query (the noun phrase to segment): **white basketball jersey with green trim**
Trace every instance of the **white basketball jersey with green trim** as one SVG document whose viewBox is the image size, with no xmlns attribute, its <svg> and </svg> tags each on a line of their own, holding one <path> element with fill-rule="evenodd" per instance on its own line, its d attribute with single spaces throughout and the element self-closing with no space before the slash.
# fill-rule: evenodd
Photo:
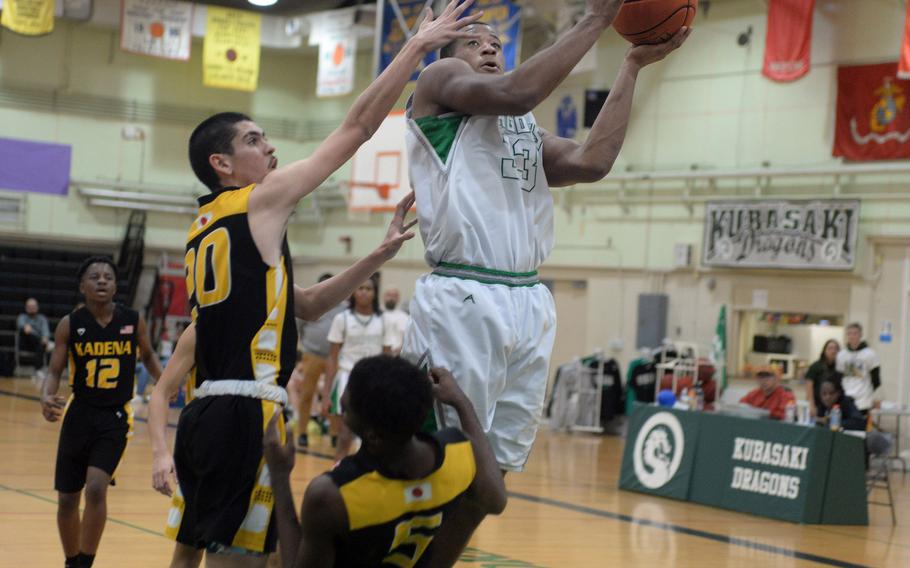
<svg viewBox="0 0 910 568">
<path fill-rule="evenodd" d="M 410 179 L 416 194 L 419 226 L 426 250 L 425 259 L 434 268 L 441 262 L 475 266 L 516 273 L 534 271 L 548 256 L 554 244 L 553 201 L 544 171 L 542 137 L 532 113 L 516 117 L 450 114 L 413 120 L 409 107 L 407 139 Z"/>
</svg>

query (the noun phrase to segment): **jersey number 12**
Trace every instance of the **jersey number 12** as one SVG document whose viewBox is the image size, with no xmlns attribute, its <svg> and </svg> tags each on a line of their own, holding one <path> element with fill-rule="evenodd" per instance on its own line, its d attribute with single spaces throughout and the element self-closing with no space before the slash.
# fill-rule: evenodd
<svg viewBox="0 0 910 568">
<path fill-rule="evenodd" d="M 115 358 L 105 358 L 101 359 L 89 359 L 86 363 L 85 367 L 87 372 L 86 380 L 86 384 L 89 388 L 110 389 L 116 388 L 118 379 L 120 372 L 120 361 Z"/>
</svg>

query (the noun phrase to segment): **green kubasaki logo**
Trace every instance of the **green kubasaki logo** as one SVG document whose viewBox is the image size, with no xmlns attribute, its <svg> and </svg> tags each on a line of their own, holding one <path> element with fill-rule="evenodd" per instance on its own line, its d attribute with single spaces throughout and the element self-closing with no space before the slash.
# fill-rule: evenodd
<svg viewBox="0 0 910 568">
<path fill-rule="evenodd" d="M 657 489 L 668 483 L 678 471 L 684 451 L 685 440 L 682 427 L 679 421 L 671 412 L 660 412 L 647 419 L 639 431 L 634 444 L 633 460 L 635 475 L 640 483 L 648 489 Z"/>
</svg>

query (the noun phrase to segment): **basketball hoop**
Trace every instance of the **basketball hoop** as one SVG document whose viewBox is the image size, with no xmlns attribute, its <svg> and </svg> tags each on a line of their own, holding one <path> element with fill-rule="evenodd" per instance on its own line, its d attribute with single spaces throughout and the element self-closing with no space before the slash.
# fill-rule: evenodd
<svg viewBox="0 0 910 568">
<path fill-rule="evenodd" d="M 392 185 L 387 183 L 361 182 L 352 181 L 346 183 L 349 188 L 358 188 L 375 189 L 380 199 L 384 200 L 388 200 L 392 189 Z"/>
</svg>

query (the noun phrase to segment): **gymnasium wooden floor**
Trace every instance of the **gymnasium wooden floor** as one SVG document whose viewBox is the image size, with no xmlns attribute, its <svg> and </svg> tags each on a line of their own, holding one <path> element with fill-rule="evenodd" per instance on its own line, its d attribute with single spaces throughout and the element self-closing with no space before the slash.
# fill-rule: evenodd
<svg viewBox="0 0 910 568">
<path fill-rule="evenodd" d="M 910 482 L 897 473 L 892 476 L 898 503 L 898 527 L 892 527 L 887 508 L 872 507 L 870 527 L 825 527 L 784 523 L 757 517 L 619 491 L 616 484 L 623 441 L 619 438 L 541 433 L 526 472 L 506 478 L 511 500 L 504 515 L 484 522 L 458 566 L 485 568 L 511 567 L 698 566 L 910 566 Z M 45 422 L 40 414 L 36 389 L 30 381 L 1 379 L 0 388 L 0 567 L 50 567 L 63 566 L 55 521 L 56 495 L 51 487 L 59 425 Z M 145 422 L 139 419 L 116 486 L 109 491 L 109 518 L 95 567 L 167 567 L 173 544 L 161 535 L 169 500 L 150 489 L 150 449 Z M 292 482 L 298 500 L 307 482 L 332 464 L 324 457 L 299 454 Z M 328 453 L 326 444 L 318 439 L 312 450 Z"/>
</svg>

